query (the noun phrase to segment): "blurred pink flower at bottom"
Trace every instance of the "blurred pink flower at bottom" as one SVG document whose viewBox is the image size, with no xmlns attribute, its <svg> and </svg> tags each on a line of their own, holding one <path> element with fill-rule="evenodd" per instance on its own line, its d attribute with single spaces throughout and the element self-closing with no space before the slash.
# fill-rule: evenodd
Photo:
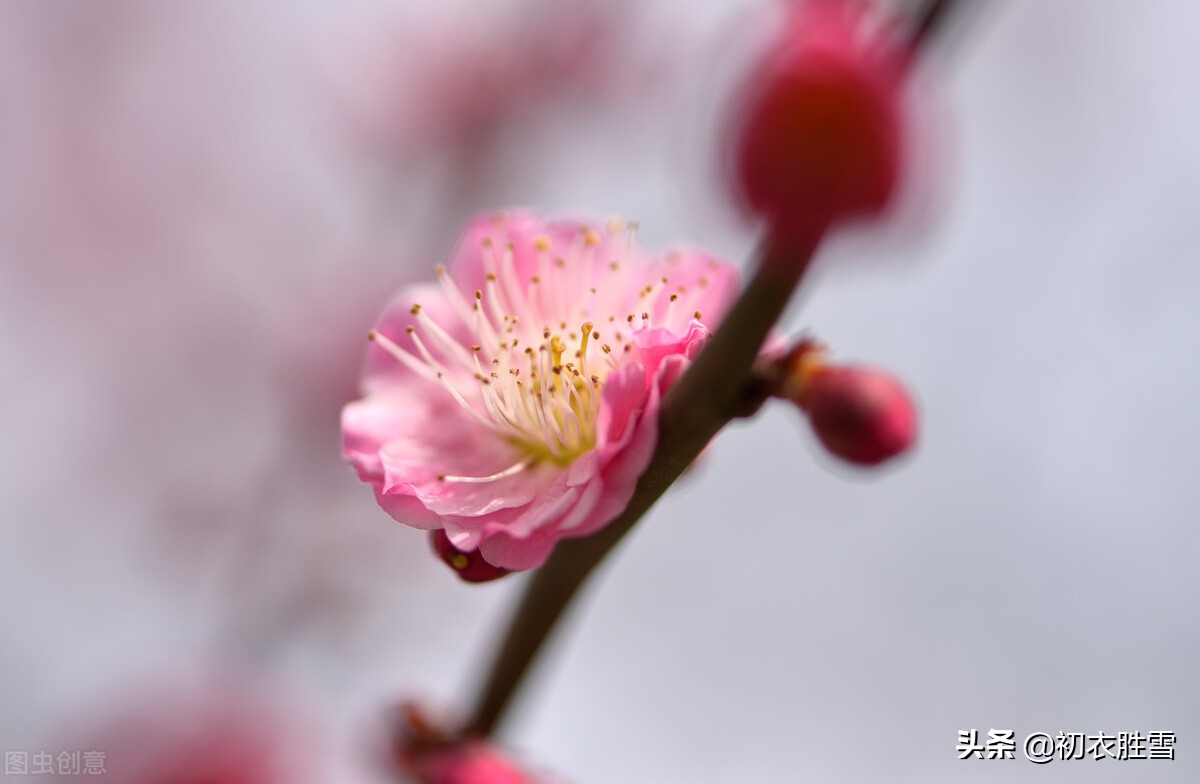
<svg viewBox="0 0 1200 784">
<path fill-rule="evenodd" d="M 120 705 L 91 718 L 92 727 L 72 734 L 78 739 L 60 744 L 69 750 L 52 762 L 60 784 L 80 779 L 115 784 L 329 784 L 327 758 L 322 757 L 315 737 L 299 724 L 292 709 L 257 696 L 250 696 L 243 687 L 236 691 L 210 685 L 211 690 L 200 692 L 165 689 L 153 701 L 130 706 Z"/>
</svg>

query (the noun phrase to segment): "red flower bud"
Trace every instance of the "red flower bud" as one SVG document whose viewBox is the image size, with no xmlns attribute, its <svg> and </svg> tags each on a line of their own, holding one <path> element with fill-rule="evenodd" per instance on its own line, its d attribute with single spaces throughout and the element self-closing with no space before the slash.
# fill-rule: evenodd
<svg viewBox="0 0 1200 784">
<path fill-rule="evenodd" d="M 904 62 L 897 49 L 866 27 L 862 5 L 842 0 L 802 0 L 790 11 L 778 40 L 754 72 L 733 142 L 733 165 L 742 194 L 750 210 L 771 220 L 776 235 L 808 235 L 838 219 L 879 214 L 889 203 L 900 175 L 901 156 L 899 91 L 903 80 Z"/>
<path fill-rule="evenodd" d="M 467 741 L 434 754 L 422 764 L 421 782 L 428 784 L 530 784 L 533 780 L 528 777 L 502 754 L 484 743 Z"/>
<path fill-rule="evenodd" d="M 422 705 L 414 702 L 402 704 L 396 716 L 394 758 L 398 771 L 407 775 L 405 779 L 422 784 L 532 784 L 536 779 L 524 772 L 499 749 L 482 739 L 461 736 Z"/>
<path fill-rule="evenodd" d="M 436 554 L 464 581 L 475 583 L 491 581 L 509 574 L 511 570 L 495 566 L 487 562 L 479 551 L 463 552 L 457 549 L 450 541 L 445 531 L 439 529 L 431 532 L 431 544 Z"/>
<path fill-rule="evenodd" d="M 876 465 L 906 451 L 916 438 L 917 417 L 914 405 L 904 386 L 891 373 L 870 367 L 821 365 L 815 369 L 810 368 L 795 401 L 806 413 L 817 436 L 828 451 L 844 460 L 863 465 Z"/>
</svg>

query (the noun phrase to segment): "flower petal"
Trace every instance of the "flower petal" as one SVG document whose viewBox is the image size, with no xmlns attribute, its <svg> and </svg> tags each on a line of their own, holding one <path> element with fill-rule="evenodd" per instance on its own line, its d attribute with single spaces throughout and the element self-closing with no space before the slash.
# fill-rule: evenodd
<svg viewBox="0 0 1200 784">
<path fill-rule="evenodd" d="M 411 312 L 414 306 L 419 305 L 424 315 L 434 321 L 451 336 L 465 346 L 470 344 L 469 333 L 443 290 L 434 283 L 404 287 L 387 305 L 375 330 L 418 359 L 420 355 L 407 331 L 410 326 L 416 327 L 419 318 Z M 388 352 L 380 342 L 372 341 L 368 347 L 363 376 L 363 391 L 368 394 L 385 390 L 398 384 L 416 379 L 426 380 Z"/>
<path fill-rule="evenodd" d="M 523 538 L 514 537 L 502 532 L 485 539 L 480 545 L 480 551 L 488 562 L 494 565 L 514 570 L 525 570 L 535 568 L 543 564 L 552 551 L 558 539 L 556 527 L 546 526 Z"/>
<path fill-rule="evenodd" d="M 511 468 L 527 457 L 521 450 L 475 420 L 460 408 L 437 409 L 431 406 L 421 406 L 422 395 L 414 395 L 410 405 L 423 410 L 425 415 L 416 416 L 409 429 L 387 442 L 378 453 L 384 472 L 384 491 L 390 494 L 397 493 L 416 496 L 431 511 L 442 515 L 480 516 L 499 509 L 524 506 L 549 487 L 563 470 L 552 465 L 536 464 L 516 474 L 486 482 L 463 482 L 438 477 L 489 477 Z"/>
<path fill-rule="evenodd" d="M 410 399 L 402 386 L 396 386 L 384 392 L 370 395 L 345 406 L 342 413 L 343 454 L 354 468 L 362 481 L 383 483 L 384 473 L 379 451 L 383 445 L 409 431 L 417 425 L 418 409 L 409 404 Z"/>
<path fill-rule="evenodd" d="M 475 216 L 468 225 L 452 257 L 450 270 L 460 287 L 468 291 L 485 288 L 488 274 L 502 274 L 502 261 L 505 251 L 512 250 L 512 272 L 517 283 L 524 289 L 538 272 L 538 261 L 533 242 L 540 236 L 549 236 L 556 247 L 566 247 L 564 229 L 554 230 L 531 212 L 522 210 Z"/>
<path fill-rule="evenodd" d="M 698 321 L 692 320 L 688 325 L 682 337 L 665 328 L 647 328 L 634 333 L 634 343 L 640 351 L 647 375 L 656 376 L 664 359 L 671 356 L 686 356 L 689 360 L 695 358 L 709 337 L 709 330 Z"/>
<path fill-rule="evenodd" d="M 606 466 L 599 480 L 603 487 L 603 492 L 593 509 L 571 528 L 571 536 L 586 536 L 605 526 L 623 512 L 633 496 L 639 478 L 649 464 L 657 443 L 658 431 L 658 416 L 662 397 L 688 364 L 684 357 L 668 357 L 661 365 L 659 376 L 646 395 L 644 406 L 626 420 L 626 428 L 620 441 L 621 447 Z"/>
</svg>

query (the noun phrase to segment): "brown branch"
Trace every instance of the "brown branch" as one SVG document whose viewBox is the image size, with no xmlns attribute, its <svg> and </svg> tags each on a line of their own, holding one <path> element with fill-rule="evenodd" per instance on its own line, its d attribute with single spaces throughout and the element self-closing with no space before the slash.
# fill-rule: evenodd
<svg viewBox="0 0 1200 784">
<path fill-rule="evenodd" d="M 561 541 L 545 565 L 535 571 L 517 609 L 482 690 L 466 733 L 484 736 L 491 735 L 503 719 L 510 701 L 553 627 L 589 574 L 694 460 L 715 434 L 733 418 L 744 412 L 746 388 L 754 383 L 752 368 L 758 352 L 772 326 L 776 323 L 809 265 L 822 232 L 816 231 L 808 244 L 768 247 L 754 275 L 698 358 L 665 397 L 660 413 L 658 442 L 650 464 L 637 483 L 634 495 L 626 510 L 610 524 L 589 538 Z"/>
<path fill-rule="evenodd" d="M 942 30 L 955 4 L 955 0 L 928 0 L 921 11 L 917 15 L 911 38 L 911 46 L 913 50 L 919 49 L 928 43 L 928 41 Z"/>
</svg>

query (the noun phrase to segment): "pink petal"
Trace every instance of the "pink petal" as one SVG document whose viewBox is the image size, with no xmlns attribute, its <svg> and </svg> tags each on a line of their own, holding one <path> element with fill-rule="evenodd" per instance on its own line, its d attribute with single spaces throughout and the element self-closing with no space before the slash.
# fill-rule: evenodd
<svg viewBox="0 0 1200 784">
<path fill-rule="evenodd" d="M 639 348 L 648 375 L 657 375 L 660 365 L 667 357 L 681 355 L 693 360 L 709 337 L 709 330 L 702 324 L 692 320 L 688 325 L 685 333 L 681 337 L 666 329 L 652 328 L 638 331 L 633 336 L 635 345 Z"/>
<path fill-rule="evenodd" d="M 383 482 L 384 474 L 379 452 L 383 445 L 415 427 L 417 423 L 418 410 L 408 404 L 410 399 L 403 386 L 396 386 L 386 392 L 370 395 L 347 405 L 342 411 L 343 454 L 355 469 L 363 482 Z"/>
<path fill-rule="evenodd" d="M 433 512 L 444 515 L 479 516 L 500 509 L 524 506 L 549 487 L 563 470 L 551 465 L 533 465 L 521 473 L 485 483 L 459 482 L 439 479 L 439 475 L 486 477 L 509 469 L 526 457 L 521 450 L 478 422 L 461 409 L 455 408 L 419 418 L 410 429 L 391 440 L 379 452 L 385 474 L 384 491 L 389 494 L 397 493 L 416 496 Z M 410 405 L 419 406 L 421 397 L 415 396 Z"/>
<path fill-rule="evenodd" d="M 701 311 L 703 323 L 714 329 L 724 317 L 740 289 L 740 276 L 737 270 L 728 264 L 715 261 L 710 255 L 694 250 L 680 250 L 667 256 L 667 261 L 659 263 L 664 275 L 669 275 L 673 285 L 681 285 L 695 294 L 692 309 Z M 690 318 L 692 313 L 684 314 Z"/>
<path fill-rule="evenodd" d="M 610 453 L 622 448 L 631 435 L 631 425 L 648 400 L 647 369 L 640 364 L 628 364 L 606 377 L 603 389 L 603 400 L 597 421 L 597 432 L 602 441 L 597 450 Z"/>
<path fill-rule="evenodd" d="M 660 370 L 660 376 L 647 395 L 645 404 L 628 429 L 629 438 L 623 439 L 622 447 L 606 467 L 600 479 L 604 491 L 593 510 L 572 528 L 572 536 L 585 536 L 605 526 L 624 511 L 633 495 L 639 478 L 649 464 L 657 443 L 658 431 L 658 416 L 662 395 L 687 366 L 687 361 L 681 357 L 671 357 L 664 362 Z"/>
<path fill-rule="evenodd" d="M 469 334 L 440 286 L 436 284 L 421 284 L 404 288 L 390 301 L 379 321 L 376 330 L 413 355 L 420 356 L 412 341 L 407 334 L 407 328 L 416 324 L 417 318 L 411 311 L 414 305 L 420 305 L 422 311 L 459 342 L 470 344 Z M 400 383 L 422 378 L 392 356 L 377 342 L 371 342 L 368 346 L 363 376 L 363 391 L 368 394 L 381 391 Z"/>
<path fill-rule="evenodd" d="M 558 528 L 556 521 L 564 518 L 577 503 L 581 493 L 580 489 L 567 486 L 564 475 L 560 475 L 559 479 L 532 502 L 524 506 L 501 509 L 479 516 L 444 516 L 442 519 L 449 538 L 455 546 L 464 549 L 479 549 L 488 538 L 499 535 L 508 536 L 516 540 L 522 540 L 543 533 L 551 533 Z M 489 560 L 496 565 L 517 568 Z"/>
<path fill-rule="evenodd" d="M 403 524 L 422 530 L 434 530 L 443 526 L 444 518 L 431 511 L 418 499 L 412 496 L 399 494 L 388 494 L 383 491 L 381 483 L 374 483 L 376 499 L 381 508 L 397 521 Z"/>
<path fill-rule="evenodd" d="M 464 232 L 454 253 L 449 267 L 457 284 L 467 292 L 486 287 L 488 269 L 497 269 L 503 254 L 510 244 L 514 247 L 513 267 L 517 283 L 526 288 L 532 277 L 538 274 L 537 256 L 532 249 L 534 239 L 543 235 L 550 236 L 556 247 L 565 247 L 561 231 L 552 233 L 547 225 L 534 214 L 528 211 L 520 210 L 480 215 L 473 218 Z M 492 264 L 485 262 L 485 241 L 490 242 L 493 254 Z"/>
<path fill-rule="evenodd" d="M 570 513 L 563 517 L 558 526 L 559 532 L 563 535 L 571 535 L 570 532 L 591 516 L 602 499 L 605 489 L 605 483 L 602 477 L 597 477 L 585 485 Z"/>
<path fill-rule="evenodd" d="M 549 556 L 557 541 L 557 531 L 555 527 L 547 526 L 534 532 L 529 537 L 517 538 L 502 532 L 489 537 L 480 544 L 480 551 L 488 562 L 494 565 L 514 570 L 525 570 L 535 568 L 543 564 Z"/>
</svg>

